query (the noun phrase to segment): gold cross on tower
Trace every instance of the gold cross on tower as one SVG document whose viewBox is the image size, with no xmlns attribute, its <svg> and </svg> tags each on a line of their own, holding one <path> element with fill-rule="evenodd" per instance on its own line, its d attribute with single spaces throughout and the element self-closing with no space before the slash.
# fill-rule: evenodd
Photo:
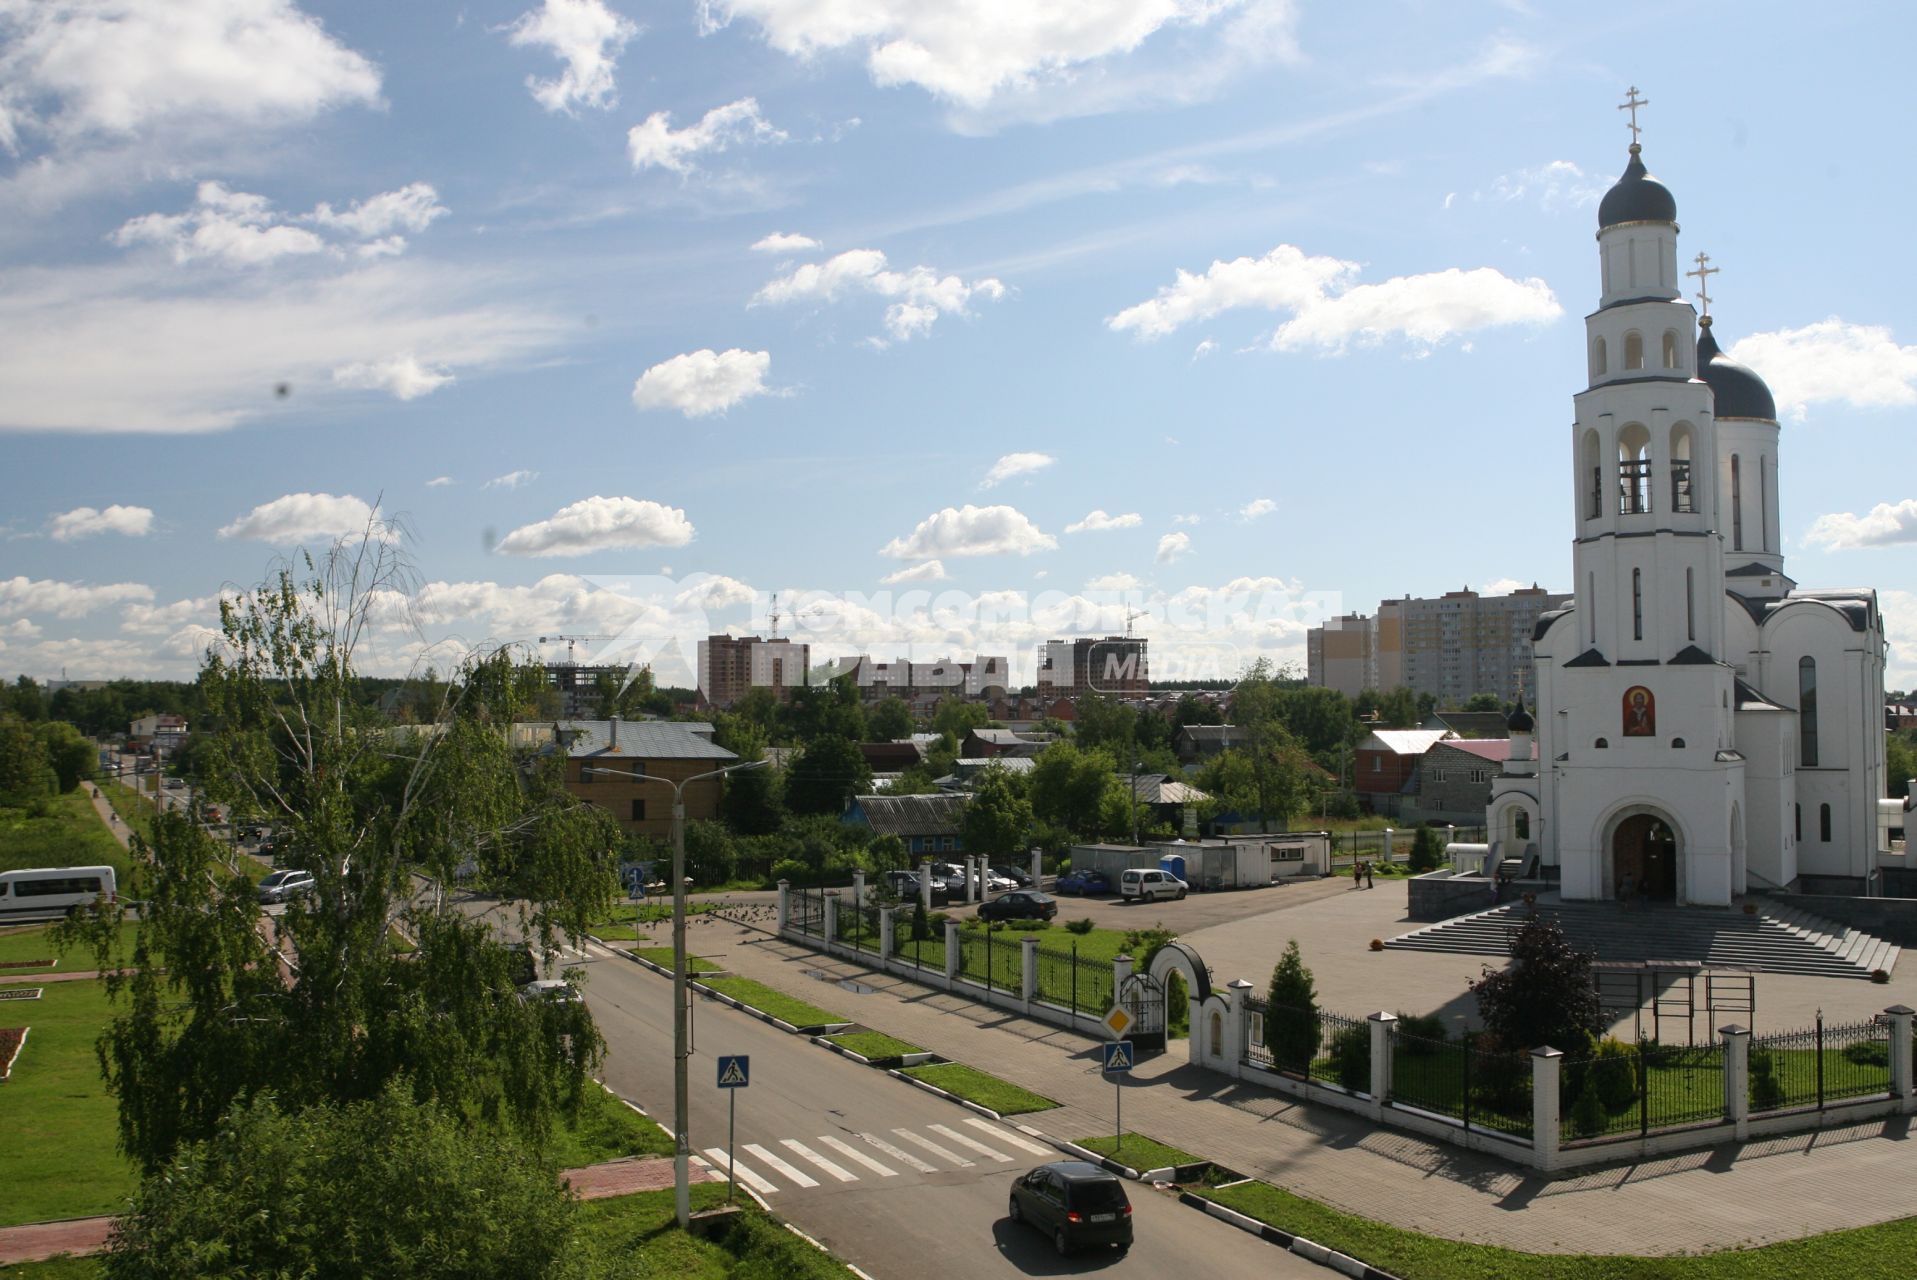
<svg viewBox="0 0 1917 1280">
<path fill-rule="evenodd" d="M 1708 293 L 1708 275 L 1720 273 L 1722 269 L 1708 266 L 1710 260 L 1707 253 L 1700 252 L 1695 259 L 1697 263 L 1696 269 L 1685 273 L 1687 277 L 1696 277 L 1700 281 L 1698 296 L 1702 316 L 1708 323 L 1710 299 Z"/>
<path fill-rule="evenodd" d="M 1633 135 L 1633 147 L 1637 146 L 1641 130 L 1636 120 L 1636 112 L 1638 108 L 1649 105 L 1648 100 L 1638 98 L 1638 89 L 1633 85 L 1627 92 L 1627 102 L 1618 106 L 1619 110 L 1626 110 L 1630 112 L 1630 120 L 1629 127 Z"/>
</svg>

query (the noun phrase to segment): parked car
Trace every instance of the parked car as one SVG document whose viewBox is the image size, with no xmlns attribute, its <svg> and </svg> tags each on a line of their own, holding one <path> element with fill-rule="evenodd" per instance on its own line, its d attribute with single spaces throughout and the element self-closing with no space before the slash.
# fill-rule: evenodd
<svg viewBox="0 0 1917 1280">
<path fill-rule="evenodd" d="M 1038 1167 L 1013 1182 L 1007 1211 L 1013 1223 L 1025 1223 L 1051 1238 L 1057 1253 L 1063 1256 L 1087 1245 L 1115 1246 L 1122 1255 L 1133 1243 L 1132 1209 L 1121 1180 L 1097 1165 L 1082 1161 L 1062 1161 Z"/>
<path fill-rule="evenodd" d="M 1016 886 L 1022 888 L 1030 888 L 1035 887 L 1035 882 L 1029 872 L 1010 865 L 995 865 L 990 868 L 992 873 L 1003 878 L 1013 881 Z"/>
<path fill-rule="evenodd" d="M 1014 890 L 979 905 L 977 917 L 981 920 L 1039 919 L 1050 920 L 1057 915 L 1058 903 L 1051 895 L 1031 890 Z"/>
<path fill-rule="evenodd" d="M 1189 886 L 1170 872 L 1158 869 L 1145 869 L 1131 868 L 1122 873 L 1120 883 L 1121 898 L 1154 901 L 1165 898 L 1182 899 L 1186 897 Z"/>
<path fill-rule="evenodd" d="M 1114 891 L 1110 879 L 1101 871 L 1093 869 L 1080 872 L 1075 871 L 1059 877 L 1053 889 L 1057 893 L 1089 896 L 1109 894 Z"/>
<path fill-rule="evenodd" d="M 573 984 L 563 979 L 540 979 L 521 985 L 518 990 L 519 997 L 527 1002 L 542 1001 L 558 1003 L 582 1003 L 583 997 Z"/>
<path fill-rule="evenodd" d="M 934 878 L 944 883 L 950 895 L 963 898 L 967 888 L 967 878 L 963 868 L 954 863 L 932 863 L 931 870 Z"/>
<path fill-rule="evenodd" d="M 315 886 L 315 877 L 309 870 L 285 869 L 271 872 L 259 882 L 258 899 L 261 904 L 282 903 L 297 895 L 312 891 Z"/>
<path fill-rule="evenodd" d="M 989 893 L 1001 893 L 1010 891 L 1020 887 L 1015 879 L 998 874 L 995 869 L 987 868 L 983 876 L 983 883 L 985 891 Z"/>
<path fill-rule="evenodd" d="M 886 887 L 903 903 L 912 903 L 918 901 L 920 894 L 917 872 L 894 870 L 886 873 L 885 880 Z M 951 893 L 948 883 L 935 874 L 931 881 L 931 900 L 934 905 L 943 905 L 949 902 Z"/>
</svg>

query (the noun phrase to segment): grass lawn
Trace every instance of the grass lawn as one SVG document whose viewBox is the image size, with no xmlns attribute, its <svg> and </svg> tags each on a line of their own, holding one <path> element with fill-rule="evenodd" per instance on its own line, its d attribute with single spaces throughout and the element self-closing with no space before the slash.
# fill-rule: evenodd
<svg viewBox="0 0 1917 1280">
<path fill-rule="evenodd" d="M 81 972 L 93 970 L 97 961 L 90 950 L 72 947 L 63 956 L 48 935 L 51 926 L 36 925 L 0 929 L 0 962 L 14 962 L 41 959 L 53 959 L 56 963 L 49 969 L 0 969 L 0 976 L 23 976 L 59 972 Z M 117 954 L 123 960 L 130 958 L 138 922 L 126 922 L 121 925 Z"/>
<path fill-rule="evenodd" d="M 575 1168 L 636 1155 L 670 1155 L 673 1150 L 672 1138 L 660 1126 L 643 1117 L 599 1085 L 588 1083 L 579 1115 L 566 1124 L 554 1127 L 549 1153 L 561 1168 Z"/>
<path fill-rule="evenodd" d="M 634 954 L 670 970 L 673 966 L 674 958 L 671 947 L 648 947 L 635 949 Z M 687 958 L 688 972 L 693 975 L 724 972 L 723 967 L 716 962 L 688 952 Z"/>
<path fill-rule="evenodd" d="M 755 981 L 739 977 L 715 977 L 701 980 L 707 987 L 723 993 L 744 1004 L 797 1027 L 811 1027 L 852 1021 L 845 1017 L 786 995 Z"/>
<path fill-rule="evenodd" d="M 869 1059 L 891 1059 L 907 1054 L 925 1052 L 921 1047 L 878 1032 L 862 1031 L 826 1037 L 833 1043 Z"/>
<path fill-rule="evenodd" d="M 117 1149 L 117 1110 L 101 1079 L 93 1045 L 110 1011 L 105 994 L 95 981 L 48 984 L 40 1000 L 0 1003 L 0 1023 L 32 1028 L 10 1078 L 0 1089 L 0 1188 L 0 1226 L 115 1212 L 137 1184 L 134 1167 Z"/>
<path fill-rule="evenodd" d="M 155 809 L 150 794 L 136 792 L 119 780 L 104 780 L 97 784 L 113 810 L 131 830 L 150 841 L 152 833 L 151 826 Z"/>
<path fill-rule="evenodd" d="M 124 885 L 128 870 L 127 853 L 96 814 L 89 793 L 79 790 L 47 798 L 45 816 L 34 817 L 28 809 L 0 808 L 0 870 L 46 867 L 109 865 L 115 868 L 117 880 Z"/>
<path fill-rule="evenodd" d="M 63 1256 L 42 1261 L 0 1265 L 0 1280 L 94 1280 L 104 1274 L 103 1264 L 97 1258 Z"/>
<path fill-rule="evenodd" d="M 1048 960 L 1048 954 L 1070 956 L 1076 943 L 1076 955 L 1084 968 L 1079 977 L 1078 1006 L 1081 1012 L 1102 1012 L 1111 1005 L 1111 959 L 1125 951 L 1126 931 L 1099 927 L 1079 936 L 1057 927 L 1037 932 L 1040 939 L 1039 978 L 1041 998 L 1064 1005 L 1072 1000 L 1070 962 Z M 988 949 L 986 930 L 968 921 L 960 930 L 960 975 L 983 983 L 989 969 L 993 988 L 1019 991 L 1022 983 L 1022 938 L 1026 933 L 1016 921 L 992 933 Z M 900 920 L 899 955 L 909 962 L 915 954 L 921 966 L 944 971 L 945 947 L 942 931 L 930 939 L 909 940 L 909 921 Z"/>
<path fill-rule="evenodd" d="M 1142 1171 L 1198 1162 L 1200 1157 L 1137 1133 L 1125 1132 L 1120 1140 L 1111 1136 L 1079 1138 L 1073 1140 L 1076 1145 L 1115 1159 L 1132 1168 Z"/>
<path fill-rule="evenodd" d="M 1533 1254 L 1430 1237 L 1347 1214 L 1263 1183 L 1252 1182 L 1224 1188 L 1195 1190 L 1206 1198 L 1359 1259 L 1408 1280 L 1609 1280 L 1800 1280 L 1805 1276 L 1841 1276 L 1848 1280 L 1898 1280 L 1911 1274 L 1911 1257 L 1917 1249 L 1917 1218 L 1756 1248 L 1671 1257 Z"/>
<path fill-rule="evenodd" d="M 945 1063 L 903 1069 L 903 1073 L 1003 1115 L 1021 1114 L 1057 1107 L 1057 1102 L 964 1064 Z"/>
</svg>

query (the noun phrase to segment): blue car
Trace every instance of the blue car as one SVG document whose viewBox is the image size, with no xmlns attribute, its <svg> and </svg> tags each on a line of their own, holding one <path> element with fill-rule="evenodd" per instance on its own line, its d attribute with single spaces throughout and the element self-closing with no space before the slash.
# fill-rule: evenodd
<svg viewBox="0 0 1917 1280">
<path fill-rule="evenodd" d="M 1088 870 L 1081 872 L 1071 872 L 1058 878 L 1054 888 L 1055 893 L 1077 895 L 1107 895 L 1114 892 L 1111 880 L 1100 870 Z"/>
</svg>

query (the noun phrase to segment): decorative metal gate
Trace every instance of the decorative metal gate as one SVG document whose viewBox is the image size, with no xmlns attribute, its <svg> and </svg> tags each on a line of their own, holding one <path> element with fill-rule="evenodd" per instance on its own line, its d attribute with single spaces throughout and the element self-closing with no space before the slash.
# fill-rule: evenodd
<svg viewBox="0 0 1917 1280">
<path fill-rule="evenodd" d="M 1164 986 L 1148 974 L 1134 973 L 1122 984 L 1116 999 L 1134 1019 L 1134 1023 L 1126 1032 L 1126 1038 L 1133 1041 L 1135 1053 L 1163 1053 L 1167 1047 L 1166 998 Z"/>
<path fill-rule="evenodd" d="M 812 890 L 800 889 L 793 892 L 789 900 L 789 911 L 790 927 L 799 932 L 820 937 L 824 936 L 825 891 L 821 888 Z"/>
</svg>

